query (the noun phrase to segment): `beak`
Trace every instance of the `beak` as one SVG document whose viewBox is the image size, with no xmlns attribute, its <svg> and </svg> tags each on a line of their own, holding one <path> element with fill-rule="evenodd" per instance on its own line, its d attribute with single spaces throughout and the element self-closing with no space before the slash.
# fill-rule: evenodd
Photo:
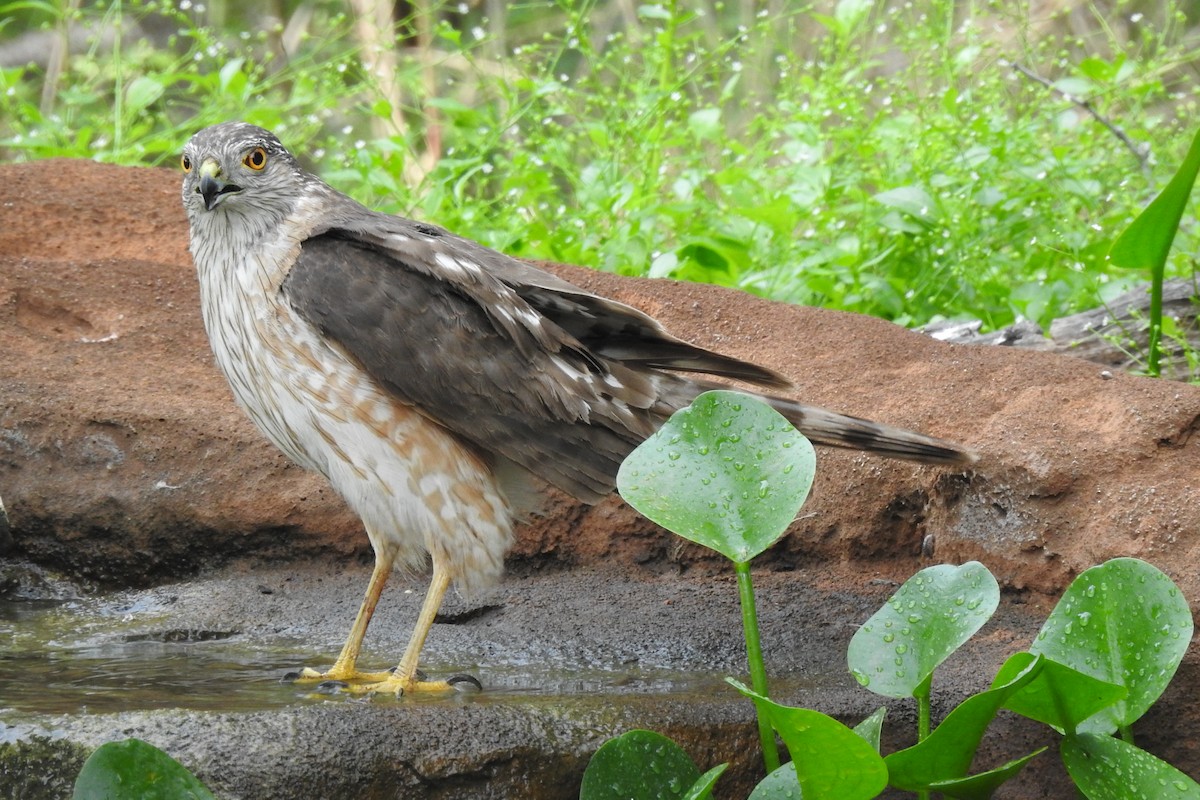
<svg viewBox="0 0 1200 800">
<path fill-rule="evenodd" d="M 215 159 L 208 158 L 203 161 L 198 170 L 199 180 L 195 191 L 202 196 L 207 211 L 211 211 L 218 205 L 224 195 L 241 191 L 242 187 L 226 182 L 222 176 L 222 169 Z"/>
</svg>

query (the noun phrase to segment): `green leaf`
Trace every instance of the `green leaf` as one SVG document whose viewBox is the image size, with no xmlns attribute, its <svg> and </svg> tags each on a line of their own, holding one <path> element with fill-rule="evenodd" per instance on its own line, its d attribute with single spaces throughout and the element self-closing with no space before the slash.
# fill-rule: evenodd
<svg viewBox="0 0 1200 800">
<path fill-rule="evenodd" d="M 693 133 L 701 140 L 715 139 L 722 132 L 721 113 L 720 108 L 704 108 L 691 113 L 688 118 L 688 124 Z"/>
<path fill-rule="evenodd" d="M 845 725 L 830 717 L 814 710 L 782 706 L 756 693 L 735 680 L 727 679 L 729 683 L 755 702 L 760 711 L 765 714 L 788 748 L 803 798 L 807 800 L 865 800 L 876 797 L 887 785 L 887 769 L 882 758 L 867 741 Z"/>
<path fill-rule="evenodd" d="M 126 103 L 129 111 L 139 111 L 149 106 L 161 97 L 165 90 L 164 85 L 156 79 L 146 76 L 140 76 L 129 83 L 126 89 Z"/>
<path fill-rule="evenodd" d="M 788 762 L 768 774 L 752 791 L 747 800 L 800 800 L 802 794 L 799 785 L 794 762 Z"/>
<path fill-rule="evenodd" d="M 928 225 L 937 219 L 937 207 L 934 200 L 925 189 L 919 186 L 904 186 L 882 192 L 875 195 L 873 199 L 885 206 L 902 212 Z"/>
<path fill-rule="evenodd" d="M 748 800 L 798 800 L 801 796 L 794 762 L 789 762 L 774 770 L 755 787 Z M 853 728 L 854 733 L 866 741 L 875 751 L 879 752 L 882 725 L 887 713 L 887 707 L 881 707 Z"/>
<path fill-rule="evenodd" d="M 712 768 L 699 777 L 683 796 L 681 800 L 705 800 L 710 797 L 714 786 L 718 779 L 728 768 L 730 764 L 726 763 Z"/>
<path fill-rule="evenodd" d="M 811 443 L 765 402 L 738 392 L 712 391 L 700 395 L 691 405 L 677 412 L 653 435 L 631 453 L 621 465 L 616 482 L 623 499 L 647 518 L 687 539 L 710 548 L 736 562 L 745 563 L 772 545 L 785 533 L 811 489 L 815 468 L 815 455 Z"/>
<path fill-rule="evenodd" d="M 1004 704 L 1007 709 L 1055 728 L 1061 733 L 1074 732 L 1080 723 L 1100 710 L 1125 697 L 1128 691 L 1122 686 L 1106 682 L 1085 674 L 1044 656 L 1036 656 L 1031 653 L 1016 653 L 1004 663 L 993 682 L 994 686 L 1007 682 L 1036 659 L 1042 659 L 1043 667 L 1035 679 L 1014 695 Z"/>
<path fill-rule="evenodd" d="M 215 800 L 214 795 L 187 769 L 163 751 L 138 738 L 103 744 L 88 758 L 76 780 L 72 800 L 186 800 Z"/>
<path fill-rule="evenodd" d="M 979 780 L 963 783 L 987 727 L 1007 699 L 1032 681 L 1042 668 L 1041 662 L 1036 659 L 1005 683 L 967 698 L 948 714 L 941 724 L 917 745 L 891 754 L 885 760 L 889 773 L 889 782 L 892 787 L 913 791 L 925 791 L 936 785 L 957 787 L 964 797 L 985 797 L 990 795 L 978 794 L 981 788 L 1001 783 L 1021 768 L 1025 761 L 1011 762 L 986 778 L 975 776 Z"/>
<path fill-rule="evenodd" d="M 1072 582 L 1040 631 L 1030 650 L 1095 678 L 1125 687 L 1129 694 L 1079 725 L 1079 731 L 1109 733 L 1121 726 L 1130 725 L 1154 703 L 1171 680 L 1189 644 L 1194 629 L 1190 610 L 1177 586 L 1166 575 L 1148 563 L 1132 558 L 1118 558 L 1084 571 Z"/>
<path fill-rule="evenodd" d="M 1170 250 L 1200 168 L 1200 131 L 1198 131 L 1181 166 L 1167 186 L 1115 241 L 1109 253 L 1110 259 L 1119 266 L 1137 269 L 1148 269 L 1160 279 Z"/>
<path fill-rule="evenodd" d="M 986 800 L 992 797 L 1001 785 L 1016 775 L 1030 761 L 1047 750 L 1047 745 L 1023 757 L 1012 760 L 999 767 L 980 773 L 959 779 L 936 782 L 930 785 L 931 790 L 941 793 L 945 797 L 963 800 Z"/>
<path fill-rule="evenodd" d="M 1092 82 L 1084 78 L 1072 77 L 1066 77 L 1058 80 L 1054 81 L 1053 85 L 1056 90 L 1075 99 L 1086 99 L 1095 93 L 1095 87 Z"/>
<path fill-rule="evenodd" d="M 639 18 L 646 19 L 667 20 L 671 20 L 671 14 L 662 4 L 645 4 L 637 7 L 637 14 Z"/>
<path fill-rule="evenodd" d="M 923 569 L 907 581 L 853 636 L 848 651 L 848 666 L 860 684 L 878 694 L 891 697 L 914 697 L 916 690 L 929 679 L 935 668 L 976 632 L 993 614 L 999 603 L 999 587 L 991 573 L 979 562 L 970 562 L 961 566 L 941 565 Z"/>
<path fill-rule="evenodd" d="M 584 772 L 580 792 L 580 800 L 681 800 L 685 797 L 704 797 L 688 794 L 701 778 L 700 772 L 686 752 L 668 737 L 648 730 L 633 730 L 611 739 L 601 746 L 593 756 Z"/>
<path fill-rule="evenodd" d="M 881 730 L 887 711 L 887 706 L 882 706 L 852 729 L 860 736 L 871 745 L 878 753 L 880 750 Z"/>
<path fill-rule="evenodd" d="M 1200 131 L 1198 131 L 1182 164 L 1168 185 L 1115 241 L 1107 255 L 1115 265 L 1150 271 L 1149 341 L 1147 348 L 1147 374 L 1157 377 L 1160 373 L 1162 314 L 1162 290 L 1167 259 L 1200 168 Z"/>
<path fill-rule="evenodd" d="M 220 90 L 237 98 L 242 95 L 248 78 L 242 70 L 246 59 L 238 57 L 229 60 L 223 64 L 218 74 Z"/>
<path fill-rule="evenodd" d="M 874 5 L 873 0 L 838 0 L 835 6 L 834 16 L 840 25 L 843 31 L 848 31 L 854 28 L 859 22 L 863 20 Z"/>
<path fill-rule="evenodd" d="M 1077 736 L 1066 737 L 1061 744 L 1062 759 L 1073 781 L 1089 800 L 1127 800 L 1131 798 L 1155 798 L 1159 800 L 1200 800 L 1200 784 L 1169 764 L 1127 742 L 1104 735 L 1092 733 L 1085 733 Z"/>
</svg>

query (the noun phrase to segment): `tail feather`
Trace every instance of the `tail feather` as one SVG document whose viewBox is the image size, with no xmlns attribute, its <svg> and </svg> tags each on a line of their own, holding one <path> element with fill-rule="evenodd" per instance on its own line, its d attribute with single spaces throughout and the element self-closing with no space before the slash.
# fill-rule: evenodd
<svg viewBox="0 0 1200 800">
<path fill-rule="evenodd" d="M 787 399 L 765 396 L 764 398 L 803 434 L 815 443 L 829 446 L 861 450 L 889 457 L 934 464 L 967 465 L 977 462 L 978 456 L 974 451 L 951 442 L 911 431 L 798 403 Z"/>
</svg>

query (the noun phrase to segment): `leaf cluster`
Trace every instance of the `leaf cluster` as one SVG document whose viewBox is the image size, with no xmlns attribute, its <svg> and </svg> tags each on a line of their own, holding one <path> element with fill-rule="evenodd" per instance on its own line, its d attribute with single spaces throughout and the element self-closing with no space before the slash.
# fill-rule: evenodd
<svg viewBox="0 0 1200 800">
<path fill-rule="evenodd" d="M 773 740 L 763 743 L 768 776 L 750 796 L 751 800 L 792 797 L 867 800 L 888 787 L 967 800 L 988 797 L 1046 749 L 1019 755 L 1005 764 L 972 772 L 977 750 L 992 720 L 1004 709 L 1047 725 L 1062 735 L 1061 758 L 1082 794 L 1092 800 L 1157 796 L 1200 797 L 1200 784 L 1133 744 L 1132 726 L 1161 695 L 1176 671 L 1191 640 L 1193 622 L 1188 605 L 1173 582 L 1154 566 L 1134 558 L 1118 558 L 1083 572 L 1071 583 L 1027 651 L 1016 653 L 1001 666 L 988 689 L 963 700 L 933 729 L 929 704 L 936 670 L 989 620 L 998 606 L 1000 593 L 995 577 L 980 563 L 932 566 L 915 574 L 854 634 L 848 649 L 848 667 L 863 688 L 890 698 L 914 698 L 918 707 L 917 745 L 883 756 L 878 749 L 885 707 L 853 729 L 816 710 L 784 706 L 769 698 L 764 677 L 756 677 L 753 689 L 731 679 L 732 685 L 753 701 Z M 632 506 L 685 538 L 710 547 L 732 559 L 741 579 L 746 562 L 780 538 L 808 493 L 814 463 L 784 419 L 759 400 L 732 392 L 709 392 L 677 414 L 626 460 L 617 484 Z M 603 746 L 587 770 L 581 800 L 637 797 L 707 798 L 723 766 L 702 775 L 682 751 L 656 734 L 632 732 Z M 767 463 L 789 469 L 789 479 L 760 515 L 741 508 L 755 504 L 755 489 L 768 479 L 752 465 Z M 775 732 L 786 744 L 792 761 L 780 767 L 769 757 Z M 626 771 L 636 774 L 639 790 L 608 791 Z M 678 772 L 663 767 L 652 753 L 663 753 L 681 766 Z M 747 646 L 752 678 L 762 653 Z M 697 502 L 700 482 L 717 505 Z M 769 442 L 781 432 L 788 446 L 772 450 Z"/>
<path fill-rule="evenodd" d="M 926 0 L 910 3 L 777 4 L 761 11 L 753 4 L 546 2 L 509 4 L 500 19 L 484 15 L 495 4 L 437 3 L 427 5 L 429 42 L 414 41 L 420 18 L 397 20 L 397 86 L 385 87 L 369 69 L 353 20 L 334 0 L 280 6 L 281 20 L 220 0 L 200 4 L 147 0 L 88 4 L 0 0 L 0 36 L 81 29 L 106 33 L 69 52 L 60 70 L 38 63 L 0 67 L 0 155 L 11 158 L 76 156 L 126 163 L 170 164 L 191 131 L 235 117 L 274 129 L 332 183 L 373 205 L 430 219 L 513 255 L 591 265 L 614 272 L 698 280 L 746 289 L 775 299 L 854 310 L 914 325 L 943 317 L 980 319 L 993 328 L 1023 317 L 1041 322 L 1095 305 L 1141 279 L 1104 261 L 1112 240 L 1182 155 L 1197 90 L 1186 69 L 1197 54 L 1186 16 L 1171 4 L 1154 11 L 1116 0 L 1117 16 L 1137 17 L 1137 25 L 1119 25 L 1098 8 L 1079 34 L 1035 18 L 1023 5 Z M 1069 98 L 1085 99 L 1153 153 L 1143 161 Z M 1166 274 L 1189 274 L 1198 230 L 1189 216 Z M 1012 71 L 1010 64 L 1026 64 L 1068 95 L 1056 94 Z M 404 179 L 409 166 L 430 157 L 431 169 L 416 183 Z"/>
</svg>

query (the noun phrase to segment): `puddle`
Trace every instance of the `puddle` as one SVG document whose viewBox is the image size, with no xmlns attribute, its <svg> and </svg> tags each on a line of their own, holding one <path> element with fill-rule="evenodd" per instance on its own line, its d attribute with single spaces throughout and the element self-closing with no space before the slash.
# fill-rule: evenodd
<svg viewBox="0 0 1200 800">
<path fill-rule="evenodd" d="M 22 723 L 40 715 L 74 714 L 163 709 L 257 711 L 281 708 L 301 703 L 346 701 L 354 698 L 314 693 L 312 686 L 281 683 L 280 676 L 303 665 L 317 666 L 332 660 L 333 653 L 315 653 L 303 642 L 278 639 L 265 644 L 233 631 L 190 630 L 165 627 L 160 633 L 145 633 L 145 618 L 140 631 L 123 634 L 113 628 L 111 617 L 101 628 L 95 620 L 99 609 L 74 602 L 0 601 L 0 724 Z M 642 668 L 636 665 L 606 669 L 567 670 L 560 667 L 531 664 L 443 665 L 432 663 L 427 666 L 434 677 L 467 672 L 480 678 L 487 690 L 463 698 L 488 703 L 571 695 L 678 695 L 707 696 L 728 689 L 722 675 Z M 383 669 L 390 665 L 364 661 L 364 669 Z"/>
</svg>

